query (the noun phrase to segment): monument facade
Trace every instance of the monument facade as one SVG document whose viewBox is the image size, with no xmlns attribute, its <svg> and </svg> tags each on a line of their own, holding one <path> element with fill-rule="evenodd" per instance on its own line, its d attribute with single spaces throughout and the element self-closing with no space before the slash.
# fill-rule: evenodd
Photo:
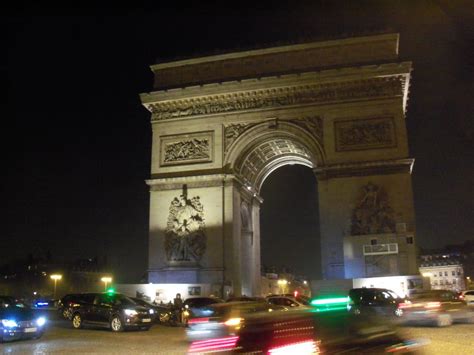
<svg viewBox="0 0 474 355">
<path fill-rule="evenodd" d="M 357 244 L 356 239 L 366 236 L 390 236 L 397 244 L 401 238 L 415 237 L 415 222 L 411 181 L 411 172 L 414 160 L 409 156 L 405 118 L 412 63 L 398 60 L 398 34 L 384 34 L 245 51 L 158 64 L 151 66 L 155 80 L 153 92 L 142 94 L 141 101 L 150 112 L 153 133 L 151 175 L 147 182 L 150 192 L 149 281 L 155 283 L 210 283 L 217 294 L 227 286 L 237 294 L 260 294 L 260 238 L 259 211 L 263 202 L 259 194 L 263 181 L 276 169 L 287 164 L 300 164 L 311 168 L 317 177 L 320 217 L 321 247 L 313 252 L 321 254 L 324 279 L 343 278 L 350 275 Z M 404 262 L 403 273 L 417 273 L 413 242 L 412 247 L 402 248 L 397 262 Z"/>
</svg>

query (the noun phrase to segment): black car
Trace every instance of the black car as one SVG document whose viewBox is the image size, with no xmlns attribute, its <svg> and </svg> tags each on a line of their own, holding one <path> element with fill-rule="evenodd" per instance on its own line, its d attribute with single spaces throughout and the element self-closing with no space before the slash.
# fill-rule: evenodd
<svg viewBox="0 0 474 355">
<path fill-rule="evenodd" d="M 59 300 L 58 305 L 58 313 L 65 319 L 70 320 L 72 319 L 73 309 L 81 304 L 81 303 L 89 301 L 90 303 L 94 298 L 96 294 L 90 293 L 77 293 L 73 294 L 68 294 Z"/>
<path fill-rule="evenodd" d="M 40 338 L 43 334 L 46 322 L 46 318 L 39 313 L 29 307 L 25 304 L 12 297 L 6 296 L 0 296 L 0 341 L 16 340 L 30 338 Z"/>
<path fill-rule="evenodd" d="M 97 293 L 93 294 L 87 294 L 87 297 L 84 297 L 81 303 L 76 305 L 73 309 L 72 320 L 72 324 L 74 328 L 78 329 L 86 325 L 108 326 L 112 331 L 117 332 L 132 328 L 136 328 L 144 330 L 149 330 L 152 324 L 154 314 L 151 310 L 143 306 L 139 305 L 130 298 L 124 295 L 116 293 Z"/>
<path fill-rule="evenodd" d="M 349 291 L 348 311 L 356 315 L 365 314 L 369 315 L 392 316 L 401 317 L 403 314 L 403 308 L 400 306 L 405 300 L 398 298 L 394 292 L 390 290 L 382 288 L 354 288 Z"/>
<path fill-rule="evenodd" d="M 162 304 L 163 305 L 152 303 L 150 302 L 141 298 L 135 297 L 130 297 L 133 301 L 139 305 L 147 308 L 153 312 L 149 312 L 155 316 L 153 317 L 155 320 L 159 320 L 159 316 L 169 311 L 170 307 L 166 305 Z"/>
</svg>

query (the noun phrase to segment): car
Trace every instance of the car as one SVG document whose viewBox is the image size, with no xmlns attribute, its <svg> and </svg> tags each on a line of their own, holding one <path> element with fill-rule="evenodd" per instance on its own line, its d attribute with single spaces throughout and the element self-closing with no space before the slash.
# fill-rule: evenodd
<svg viewBox="0 0 474 355">
<path fill-rule="evenodd" d="M 474 306 L 474 290 L 467 290 L 462 292 L 462 296 L 465 302 L 470 306 Z"/>
<path fill-rule="evenodd" d="M 95 294 L 91 293 L 77 293 L 73 294 L 68 294 L 66 295 L 58 301 L 58 312 L 63 318 L 67 320 L 71 320 L 74 308 L 80 305 L 81 303 L 93 300 Z"/>
<path fill-rule="evenodd" d="M 348 311 L 356 315 L 364 314 L 384 316 L 393 317 L 391 316 L 400 317 L 404 314 L 403 308 L 400 306 L 405 300 L 400 298 L 393 291 L 383 288 L 354 288 L 349 291 L 349 298 L 347 306 Z"/>
<path fill-rule="evenodd" d="M 277 305 L 279 306 L 295 308 L 297 307 L 302 309 L 306 308 L 310 308 L 310 304 L 306 299 L 302 298 L 298 298 L 293 296 L 286 295 L 272 295 L 266 297 L 267 302 L 273 305 Z"/>
<path fill-rule="evenodd" d="M 235 301 L 237 302 L 216 303 L 202 308 L 199 316 L 191 317 L 188 321 L 186 331 L 187 337 L 189 341 L 193 341 L 209 339 L 230 336 L 234 336 L 240 328 L 240 322 L 243 316 L 250 313 L 261 312 L 270 312 L 277 309 L 275 307 L 266 302 Z"/>
<path fill-rule="evenodd" d="M 6 296 L 0 296 L 0 341 L 6 341 L 32 338 L 36 339 L 41 337 L 45 331 L 46 318 L 42 315 L 22 302 L 12 297 Z"/>
<path fill-rule="evenodd" d="M 267 300 L 263 297 L 259 297 L 241 296 L 234 296 L 236 297 L 231 297 L 226 300 L 226 302 L 254 302 L 258 301 L 263 302 Z"/>
<path fill-rule="evenodd" d="M 408 323 L 425 324 L 431 324 L 440 327 L 450 326 L 454 322 L 459 322 L 474 323 L 474 311 L 469 307 L 465 301 L 458 296 L 455 292 L 448 290 L 431 290 L 429 291 L 420 291 L 412 294 L 410 299 L 400 305 L 404 312 L 404 322 Z"/>
<path fill-rule="evenodd" d="M 152 311 L 153 316 L 154 315 L 153 319 L 158 320 L 161 314 L 163 314 L 169 311 L 170 307 L 163 304 L 164 305 L 155 304 L 148 301 L 142 298 L 134 297 L 129 297 L 137 304 L 147 308 Z"/>
<path fill-rule="evenodd" d="M 203 310 L 208 306 L 214 304 L 220 303 L 224 303 L 225 301 L 219 298 L 215 297 L 192 297 L 186 299 L 183 303 L 183 307 L 188 313 L 188 318 L 195 317 L 203 316 Z"/>
<path fill-rule="evenodd" d="M 356 316 L 344 310 L 338 310 L 331 314 L 314 312 L 309 309 L 298 308 L 293 311 L 273 312 L 268 311 L 227 313 L 224 317 L 218 317 L 212 322 L 213 316 L 208 320 L 196 320 L 196 326 L 200 325 L 201 333 L 196 333 L 201 337 L 208 336 L 203 339 L 194 339 L 188 349 L 188 354 L 235 353 L 262 354 L 340 354 L 344 353 L 357 354 L 380 354 L 388 352 L 399 353 L 413 353 L 426 344 L 415 339 L 406 339 L 401 336 L 394 325 L 378 319 L 362 315 Z M 216 309 L 229 309 L 228 305 L 217 304 L 209 307 Z M 250 305 L 250 302 L 240 302 L 242 304 Z"/>
<path fill-rule="evenodd" d="M 149 330 L 152 324 L 154 313 L 148 308 L 138 304 L 130 298 L 122 294 L 111 292 L 105 292 L 103 293 L 90 293 L 82 299 L 82 302 L 74 306 L 71 319 L 73 328 L 78 329 L 86 325 L 109 327 L 113 332 L 120 332 L 125 330 L 134 328 L 144 330 Z"/>
</svg>

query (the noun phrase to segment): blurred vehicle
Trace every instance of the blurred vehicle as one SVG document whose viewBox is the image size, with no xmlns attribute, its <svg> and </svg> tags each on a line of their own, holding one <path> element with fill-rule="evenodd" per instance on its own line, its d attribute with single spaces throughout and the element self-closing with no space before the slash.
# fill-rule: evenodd
<svg viewBox="0 0 474 355">
<path fill-rule="evenodd" d="M 149 330 L 152 324 L 152 320 L 154 313 L 149 309 L 136 303 L 131 299 L 125 295 L 109 292 L 107 293 L 98 293 L 90 294 L 79 303 L 73 307 L 72 324 L 75 329 L 81 328 L 85 325 L 92 325 L 109 327 L 113 332 L 119 332 L 131 328 L 138 328 L 144 330 Z"/>
<path fill-rule="evenodd" d="M 32 307 L 37 309 L 52 310 L 56 310 L 58 307 L 58 300 L 56 299 L 42 298 L 38 298 L 40 299 L 35 299 L 32 304 Z"/>
<path fill-rule="evenodd" d="M 266 298 L 267 302 L 273 305 L 283 306 L 286 307 L 291 307 L 308 308 L 310 307 L 310 303 L 307 299 L 299 297 L 295 297 L 290 295 L 273 295 L 271 296 L 267 296 Z"/>
<path fill-rule="evenodd" d="M 474 313 L 464 300 L 459 297 L 455 292 L 448 290 L 433 290 L 413 293 L 409 300 L 400 305 L 404 312 L 404 321 L 408 323 L 427 324 L 432 324 L 440 327 L 449 326 L 454 322 L 461 322 L 474 323 Z"/>
<path fill-rule="evenodd" d="M 266 302 L 254 302 L 244 301 L 240 302 L 230 302 L 213 304 L 203 308 L 200 316 L 191 317 L 188 321 L 186 330 L 187 336 L 190 341 L 200 340 L 230 336 L 234 336 L 240 328 L 242 317 L 250 313 L 261 312 L 269 312 L 274 311 L 275 307 Z M 278 306 L 278 309 L 283 308 Z"/>
<path fill-rule="evenodd" d="M 401 317 L 404 313 L 403 309 L 400 305 L 404 302 L 404 299 L 400 299 L 393 291 L 381 288 L 354 288 L 349 291 L 349 302 L 347 306 L 348 311 L 356 315 L 364 314 L 373 315 Z"/>
<path fill-rule="evenodd" d="M 226 300 L 226 302 L 264 302 L 266 301 L 265 297 L 255 297 L 245 296 L 241 296 L 239 297 L 231 297 Z"/>
<path fill-rule="evenodd" d="M 289 312 L 267 312 L 269 311 L 229 313 L 225 316 L 211 322 L 212 317 L 205 321 L 195 324 L 207 324 L 206 328 L 200 329 L 209 333 L 197 333 L 200 337 L 206 334 L 208 338 L 192 341 L 187 353 L 234 353 L 269 354 L 340 354 L 344 353 L 359 354 L 369 353 L 373 354 L 414 352 L 425 344 L 421 341 L 410 339 L 403 339 L 397 332 L 396 328 L 383 320 L 377 321 L 362 315 L 356 316 L 344 310 L 333 313 L 329 312 L 318 313 L 308 309 L 299 309 Z M 228 306 L 219 304 L 209 307 L 217 309 Z M 240 305 L 250 305 L 249 301 Z"/>
<path fill-rule="evenodd" d="M 219 298 L 215 297 L 192 297 L 186 299 L 183 303 L 183 307 L 188 313 L 187 317 L 189 318 L 193 317 L 197 317 L 205 315 L 203 312 L 207 306 L 214 304 L 220 303 L 224 303 L 225 301 Z"/>
<path fill-rule="evenodd" d="M 462 294 L 464 301 L 470 306 L 474 306 L 474 290 L 465 290 L 467 291 L 463 291 Z"/>
<path fill-rule="evenodd" d="M 46 318 L 15 298 L 7 296 L 0 296 L 0 340 L 3 341 L 15 340 L 31 338 L 39 338 L 43 335 L 46 322 Z"/>
</svg>

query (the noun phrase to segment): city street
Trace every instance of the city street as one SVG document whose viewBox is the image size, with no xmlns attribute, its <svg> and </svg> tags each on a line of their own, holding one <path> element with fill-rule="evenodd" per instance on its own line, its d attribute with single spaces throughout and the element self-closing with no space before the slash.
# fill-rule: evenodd
<svg viewBox="0 0 474 355">
<path fill-rule="evenodd" d="M 131 331 L 123 333 L 113 333 L 106 329 L 92 328 L 73 330 L 69 323 L 62 321 L 53 321 L 42 339 L 13 342 L 0 345 L 3 354 L 118 354 L 185 354 L 187 347 L 184 329 L 179 327 L 169 327 L 158 325 L 154 326 L 150 331 Z M 400 329 L 410 338 L 417 338 L 426 340 L 430 342 L 422 354 L 441 354 L 472 355 L 474 351 L 474 324 L 457 324 L 447 328 L 421 327 L 404 327 Z"/>
</svg>

